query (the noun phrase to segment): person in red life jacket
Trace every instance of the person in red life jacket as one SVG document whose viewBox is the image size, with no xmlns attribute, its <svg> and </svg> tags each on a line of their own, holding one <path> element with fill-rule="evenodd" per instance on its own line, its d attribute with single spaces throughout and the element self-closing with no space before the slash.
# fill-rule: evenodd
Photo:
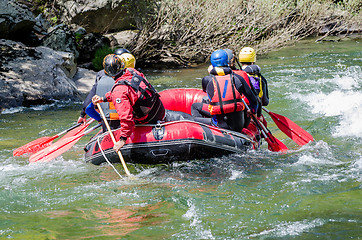
<svg viewBox="0 0 362 240">
<path fill-rule="evenodd" d="M 125 68 L 125 64 L 116 54 L 110 54 L 105 57 L 103 64 L 105 73 L 115 79 L 115 83 L 111 91 L 105 94 L 105 97 L 101 97 L 96 94 L 92 99 L 93 104 L 104 102 L 113 103 L 120 122 L 120 139 L 114 146 L 114 150 L 117 151 L 123 147 L 127 139 L 132 133 L 135 123 L 140 124 L 144 124 L 149 123 L 154 124 L 164 119 L 165 115 L 165 109 L 161 101 L 157 92 L 149 82 L 148 82 L 143 74 L 133 68 Z"/>
<path fill-rule="evenodd" d="M 94 95 L 96 94 L 100 95 L 97 92 L 98 85 L 102 85 L 102 89 L 109 89 L 105 92 L 109 92 L 114 84 L 114 80 L 109 77 L 105 74 L 104 69 L 101 70 L 97 72 L 95 82 L 92 87 L 90 91 L 84 101 L 82 105 L 82 107 L 79 118 L 78 117 L 77 123 L 82 123 L 86 121 L 86 109 L 88 105 L 92 102 L 91 100 Z M 117 48 L 114 53 L 118 56 L 120 56 L 124 54 L 125 53 L 130 54 L 130 51 L 126 49 L 122 48 Z M 101 83 L 99 83 L 101 79 L 102 77 L 102 79 Z M 134 66 L 131 68 L 135 68 Z"/>
<path fill-rule="evenodd" d="M 212 53 L 210 58 L 213 68 L 210 70 L 210 74 L 202 79 L 202 87 L 209 97 L 210 102 L 208 107 L 211 117 L 211 124 L 223 128 L 241 132 L 244 126 L 244 113 L 245 107 L 241 100 L 243 95 L 247 98 L 250 104 L 252 112 L 256 112 L 258 105 L 258 101 L 252 90 L 247 83 L 243 76 L 235 74 L 229 66 L 227 52 L 223 50 L 217 50 Z M 197 121 L 205 122 L 206 121 L 195 117 L 196 122 Z"/>
<path fill-rule="evenodd" d="M 191 115 L 194 117 L 203 117 L 210 118 L 211 116 L 208 107 L 210 102 L 208 98 L 209 97 L 204 97 L 200 103 L 193 103 L 191 106 Z M 236 69 L 234 65 L 234 55 L 232 50 L 228 49 L 222 49 L 227 53 L 228 59 L 228 66 L 233 70 L 235 70 Z M 211 64 L 208 68 L 208 72 L 210 73 L 212 71 L 213 67 Z"/>
<path fill-rule="evenodd" d="M 246 72 L 248 74 L 250 81 L 255 89 L 258 97 L 259 98 L 261 103 L 258 109 L 257 114 L 259 118 L 261 115 L 262 110 L 262 106 L 267 106 L 269 103 L 269 96 L 267 80 L 262 76 L 260 72 L 261 70 L 259 66 L 255 64 L 256 60 L 256 53 L 254 49 L 250 47 L 245 47 L 243 48 L 242 48 L 239 54 L 239 62 L 240 62 L 242 66 L 241 65 L 242 70 Z"/>
</svg>

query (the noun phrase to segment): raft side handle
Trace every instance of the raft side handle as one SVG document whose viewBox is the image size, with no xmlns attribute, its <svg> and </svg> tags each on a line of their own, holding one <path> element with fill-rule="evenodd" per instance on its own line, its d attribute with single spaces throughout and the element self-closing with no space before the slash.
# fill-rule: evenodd
<svg viewBox="0 0 362 240">
<path fill-rule="evenodd" d="M 169 152 L 171 150 L 167 149 L 160 149 L 156 150 L 152 150 L 150 151 L 153 156 L 166 156 Z"/>
</svg>

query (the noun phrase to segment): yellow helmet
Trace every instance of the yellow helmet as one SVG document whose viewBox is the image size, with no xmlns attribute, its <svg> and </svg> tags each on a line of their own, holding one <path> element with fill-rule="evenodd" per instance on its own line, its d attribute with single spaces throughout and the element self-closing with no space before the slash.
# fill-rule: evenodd
<svg viewBox="0 0 362 240">
<path fill-rule="evenodd" d="M 239 54 L 239 62 L 256 62 L 256 53 L 254 49 L 250 47 L 246 47 L 242 48 Z"/>
<path fill-rule="evenodd" d="M 128 53 L 124 53 L 119 56 L 124 63 L 125 63 L 125 67 L 128 68 L 135 68 L 136 60 L 134 56 L 132 54 Z"/>
</svg>

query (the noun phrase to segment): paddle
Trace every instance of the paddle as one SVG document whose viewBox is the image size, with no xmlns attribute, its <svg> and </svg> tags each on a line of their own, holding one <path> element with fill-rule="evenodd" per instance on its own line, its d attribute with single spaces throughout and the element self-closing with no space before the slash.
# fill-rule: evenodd
<svg viewBox="0 0 362 240">
<path fill-rule="evenodd" d="M 302 146 L 306 144 L 311 141 L 315 141 L 314 140 L 313 136 L 299 126 L 295 123 L 286 117 L 269 111 L 269 110 L 264 107 L 262 107 L 264 111 L 266 111 L 270 116 L 276 124 L 280 130 L 284 133 L 295 142 L 299 145 Z"/>
<path fill-rule="evenodd" d="M 81 131 L 82 128 L 85 128 L 85 125 L 81 126 L 83 124 L 79 123 L 75 125 L 51 137 L 42 137 L 26 144 L 18 148 L 13 151 L 13 156 L 19 156 L 26 153 L 32 153 L 32 154 L 41 150 L 50 145 L 53 140 L 57 138 L 61 135 L 70 131 L 74 129 L 77 131 L 72 131 L 72 133 Z"/>
<path fill-rule="evenodd" d="M 30 163 L 37 162 L 48 162 L 55 158 L 59 156 L 71 148 L 76 142 L 80 140 L 80 138 L 96 129 L 97 128 L 101 126 L 101 124 L 97 124 L 97 125 L 86 131 L 85 130 L 84 132 L 85 128 L 77 134 L 76 135 L 65 138 L 64 137 L 48 147 L 30 156 L 29 161 Z M 89 126 L 90 123 L 87 123 L 86 126 Z"/>
<path fill-rule="evenodd" d="M 267 141 L 269 150 L 275 152 L 284 152 L 288 150 L 288 149 L 284 143 L 283 143 L 272 135 L 271 131 L 265 127 L 262 123 L 263 122 L 258 121 L 257 116 L 256 118 L 255 114 L 252 114 L 252 117 L 255 123 L 265 139 Z M 248 110 L 250 110 L 249 106 L 245 103 L 244 99 L 242 99 L 243 102 L 247 109 Z"/>
<path fill-rule="evenodd" d="M 113 142 L 114 145 L 117 142 L 110 127 L 102 109 L 100 103 L 97 103 L 98 110 L 99 110 L 104 123 L 106 123 L 105 124 Z M 125 171 L 128 176 L 130 176 L 131 175 L 128 169 L 122 154 L 120 150 L 116 152 L 117 153 L 119 157 Z"/>
</svg>

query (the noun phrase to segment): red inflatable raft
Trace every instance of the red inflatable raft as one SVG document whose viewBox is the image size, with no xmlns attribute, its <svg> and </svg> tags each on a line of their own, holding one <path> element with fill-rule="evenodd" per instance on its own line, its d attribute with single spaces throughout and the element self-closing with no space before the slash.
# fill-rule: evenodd
<svg viewBox="0 0 362 240">
<path fill-rule="evenodd" d="M 184 161 L 196 159 L 202 159 L 238 153 L 242 153 L 250 149 L 254 149 L 259 146 L 254 135 L 251 131 L 246 130 L 246 134 L 235 132 L 188 120 L 182 120 L 178 121 L 166 122 L 154 125 L 137 125 L 132 134 L 121 151 L 126 162 L 148 164 L 169 163 L 175 161 Z M 166 109 L 191 114 L 191 105 L 195 102 L 201 102 L 206 93 L 199 89 L 171 89 L 160 92 L 161 99 Z M 113 144 L 111 139 L 107 132 L 92 138 L 85 148 L 85 161 L 98 165 L 106 161 L 105 156 L 111 162 L 116 163 L 120 162 L 119 157 L 113 149 Z M 113 130 L 114 134 L 117 140 L 119 136 L 118 130 Z"/>
</svg>

